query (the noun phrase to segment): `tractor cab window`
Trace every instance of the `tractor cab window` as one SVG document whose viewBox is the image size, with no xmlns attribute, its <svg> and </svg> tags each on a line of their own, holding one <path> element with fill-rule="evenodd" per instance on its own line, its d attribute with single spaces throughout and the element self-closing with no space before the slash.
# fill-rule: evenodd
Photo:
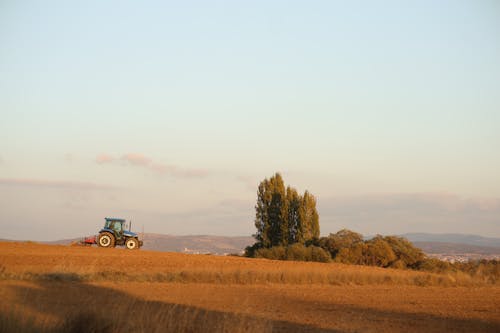
<svg viewBox="0 0 500 333">
<path fill-rule="evenodd" d="M 113 230 L 118 233 L 120 234 L 122 231 L 122 224 L 118 221 L 107 220 L 105 224 L 105 228 Z"/>
</svg>

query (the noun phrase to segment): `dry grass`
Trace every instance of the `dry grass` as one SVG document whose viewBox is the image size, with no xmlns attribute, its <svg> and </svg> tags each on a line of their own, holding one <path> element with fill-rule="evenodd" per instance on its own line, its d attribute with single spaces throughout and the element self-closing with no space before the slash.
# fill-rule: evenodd
<svg viewBox="0 0 500 333">
<path fill-rule="evenodd" d="M 170 282 L 193 283 L 232 284 L 322 284 L 339 286 L 344 285 L 388 285 L 421 286 L 460 287 L 482 286 L 492 284 L 478 277 L 473 277 L 462 272 L 444 273 L 440 274 L 414 271 L 338 264 L 328 264 L 289 262 L 275 261 L 263 259 L 240 259 L 246 261 L 248 267 L 236 267 L 229 265 L 222 267 L 187 265 L 158 271 L 146 272 L 122 271 L 112 267 L 105 269 L 97 267 L 76 267 L 72 265 L 63 266 L 59 265 L 55 270 L 48 272 L 41 272 L 34 269 L 29 269 L 22 271 L 10 271 L 4 266 L 0 266 L 0 280 L 47 281 L 71 281 L 94 282 L 104 281 L 127 282 Z"/>
<path fill-rule="evenodd" d="M 332 332 L 332 329 L 344 332 L 360 331 L 393 332 L 433 332 L 452 331 L 497 332 L 500 327 L 500 287 L 462 273 L 440 274 L 349 265 L 278 261 L 232 257 L 222 257 L 84 247 L 50 246 L 29 243 L 0 243 L 0 312 L 0 332 L 208 332 Z"/>
<path fill-rule="evenodd" d="M 311 271 L 300 269 L 289 268 L 272 271 L 232 269 L 214 270 L 207 268 L 195 268 L 166 272 L 136 274 L 110 270 L 99 271 L 90 273 L 75 273 L 70 270 L 60 270 L 50 273 L 36 273 L 29 271 L 21 273 L 13 273 L 5 272 L 0 275 L 0 279 L 9 280 L 38 281 L 60 281 L 99 282 L 103 281 L 126 282 L 159 282 L 229 284 L 312 284 L 340 286 L 345 285 L 392 285 L 409 286 L 472 287 L 485 286 L 485 282 L 460 272 L 454 273 L 442 274 L 384 269 L 380 271 L 373 269 L 366 271 L 361 268 L 356 267 L 352 269 L 341 268 L 337 270 L 328 269 Z"/>
</svg>

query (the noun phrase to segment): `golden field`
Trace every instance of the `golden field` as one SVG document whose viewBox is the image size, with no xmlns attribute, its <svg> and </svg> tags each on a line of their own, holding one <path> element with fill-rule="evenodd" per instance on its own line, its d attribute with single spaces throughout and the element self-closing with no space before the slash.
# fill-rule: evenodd
<svg viewBox="0 0 500 333">
<path fill-rule="evenodd" d="M 0 331 L 53 332 L 315 332 L 500 332 L 500 285 L 486 283 L 462 273 L 444 275 L 410 271 L 358 266 L 225 257 L 117 249 L 0 242 L 0 295 L 3 301 L 0 306 Z"/>
</svg>

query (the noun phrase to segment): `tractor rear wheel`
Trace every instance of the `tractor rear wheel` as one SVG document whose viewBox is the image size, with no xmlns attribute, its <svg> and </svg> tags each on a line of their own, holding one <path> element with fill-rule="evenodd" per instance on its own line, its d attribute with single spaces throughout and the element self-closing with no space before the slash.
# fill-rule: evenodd
<svg viewBox="0 0 500 333">
<path fill-rule="evenodd" d="M 115 245 L 115 239 L 114 235 L 108 232 L 103 232 L 99 234 L 97 242 L 98 246 L 103 247 L 114 247 Z"/>
<path fill-rule="evenodd" d="M 125 243 L 127 249 L 134 250 L 139 248 L 139 241 L 135 238 L 128 238 Z"/>
</svg>

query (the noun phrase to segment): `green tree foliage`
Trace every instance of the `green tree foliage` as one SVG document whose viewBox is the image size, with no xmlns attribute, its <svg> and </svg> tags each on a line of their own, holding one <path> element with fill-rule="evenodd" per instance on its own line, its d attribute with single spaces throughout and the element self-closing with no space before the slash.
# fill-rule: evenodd
<svg viewBox="0 0 500 333">
<path fill-rule="evenodd" d="M 257 195 L 255 227 L 257 228 L 257 232 L 254 236 L 262 247 L 268 247 L 288 244 L 288 221 L 287 217 L 288 211 L 284 182 L 280 174 L 276 173 L 272 178 L 266 179 L 259 184 Z"/>
<path fill-rule="evenodd" d="M 297 243 L 303 244 L 319 238 L 319 216 L 316 207 L 316 199 L 313 195 L 306 191 L 302 197 L 295 189 L 289 186 L 285 190 L 285 184 L 280 174 L 276 173 L 272 178 L 263 180 L 259 185 L 257 195 L 255 226 L 257 230 L 254 236 L 258 242 L 247 252 L 255 252 L 256 249 L 263 248 L 269 248 L 277 246 L 286 246 Z"/>
<path fill-rule="evenodd" d="M 302 198 L 295 189 L 288 186 L 287 189 L 288 213 L 287 217 L 289 230 L 289 237 L 288 242 L 289 244 L 300 243 L 304 243 L 305 241 L 300 221 L 301 217 L 302 203 Z"/>
<path fill-rule="evenodd" d="M 270 227 L 269 216 L 268 212 L 270 203 L 269 192 L 269 181 L 266 179 L 259 184 L 257 195 L 257 202 L 255 208 L 256 212 L 255 225 L 257 232 L 253 235 L 257 242 L 252 248 L 252 253 L 256 249 L 260 247 L 266 247 L 266 248 L 271 246 L 270 233 Z"/>
<path fill-rule="evenodd" d="M 320 231 L 319 226 L 319 216 L 316 209 L 316 200 L 314 196 L 307 191 L 306 190 L 301 199 L 301 203 L 299 211 L 299 216 L 297 229 L 300 230 L 301 240 L 300 238 L 300 243 L 319 238 Z"/>
</svg>

